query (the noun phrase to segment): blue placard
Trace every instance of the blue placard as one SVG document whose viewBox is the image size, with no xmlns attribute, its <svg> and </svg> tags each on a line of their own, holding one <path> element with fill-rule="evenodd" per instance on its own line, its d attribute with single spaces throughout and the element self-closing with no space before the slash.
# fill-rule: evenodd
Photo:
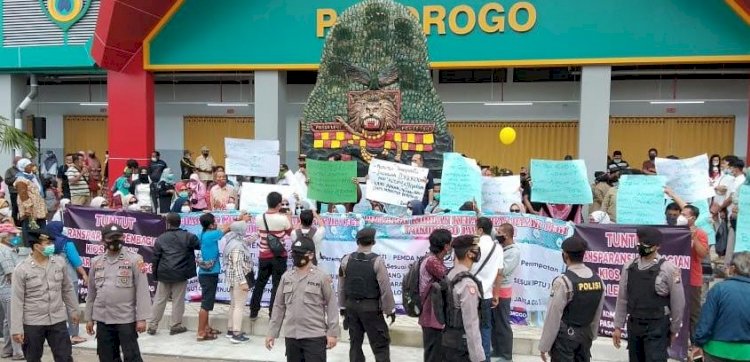
<svg viewBox="0 0 750 362">
<path fill-rule="evenodd" d="M 616 208 L 617 222 L 621 224 L 642 225 L 662 225 L 666 224 L 666 220 L 664 210 L 664 188 L 666 184 L 666 177 L 662 176 L 634 175 L 624 175 L 620 177 L 619 182 L 616 199 Z"/>
<path fill-rule="evenodd" d="M 583 160 L 576 160 L 562 161 L 531 159 L 532 190 L 531 197 L 533 202 L 540 202 L 558 204 L 589 204 L 593 202 L 593 196 L 592 191 L 587 179 L 587 171 L 586 166 Z"/>
<path fill-rule="evenodd" d="M 750 251 L 750 185 L 745 184 L 739 188 L 739 197 L 738 204 L 739 210 L 736 227 L 736 235 L 735 252 Z"/>
<path fill-rule="evenodd" d="M 482 182 L 481 171 L 475 160 L 464 157 L 457 153 L 445 153 L 443 156 L 443 168 L 441 180 L 441 192 L 440 207 L 443 209 L 458 210 L 466 201 L 474 201 L 477 205 L 481 205 L 482 199 Z"/>
</svg>

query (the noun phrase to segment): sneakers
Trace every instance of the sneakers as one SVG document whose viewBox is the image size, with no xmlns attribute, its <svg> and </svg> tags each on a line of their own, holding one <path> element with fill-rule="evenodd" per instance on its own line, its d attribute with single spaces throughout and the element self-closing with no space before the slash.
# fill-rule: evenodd
<svg viewBox="0 0 750 362">
<path fill-rule="evenodd" d="M 233 332 L 229 331 L 228 331 L 225 336 L 228 339 L 230 339 L 234 337 L 234 336 Z"/>
<path fill-rule="evenodd" d="M 241 333 L 237 335 L 233 335 L 231 339 L 230 338 L 231 343 L 236 344 L 243 343 L 249 341 L 249 338 L 243 333 Z"/>
<path fill-rule="evenodd" d="M 150 335 L 155 335 L 157 333 L 157 329 L 155 328 L 150 327 L 147 329 L 147 333 Z"/>
<path fill-rule="evenodd" d="M 179 325 L 177 326 L 175 326 L 170 329 L 170 335 L 174 335 L 183 333 L 187 332 L 187 328 L 185 326 Z"/>
</svg>

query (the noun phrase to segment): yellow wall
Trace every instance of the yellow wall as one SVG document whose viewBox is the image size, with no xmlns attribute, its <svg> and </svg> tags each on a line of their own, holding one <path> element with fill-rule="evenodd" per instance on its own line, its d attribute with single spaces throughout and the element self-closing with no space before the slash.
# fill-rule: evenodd
<svg viewBox="0 0 750 362">
<path fill-rule="evenodd" d="M 201 147 L 206 146 L 210 149 L 211 155 L 218 165 L 223 165 L 225 156 L 224 143 L 224 138 L 239 138 L 250 139 L 254 138 L 254 117 L 224 117 L 202 116 L 184 116 L 184 148 L 190 150 L 194 158 L 198 156 Z"/>
</svg>

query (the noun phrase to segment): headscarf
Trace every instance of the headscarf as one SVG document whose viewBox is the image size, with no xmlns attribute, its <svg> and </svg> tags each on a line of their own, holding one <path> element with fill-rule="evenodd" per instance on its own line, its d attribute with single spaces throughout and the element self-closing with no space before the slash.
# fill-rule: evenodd
<svg viewBox="0 0 750 362">
<path fill-rule="evenodd" d="M 89 206 L 95 208 L 102 208 L 102 203 L 106 202 L 106 200 L 104 197 L 98 196 L 91 200 L 91 202 Z"/>
<path fill-rule="evenodd" d="M 52 218 L 52 221 L 62 221 L 63 219 L 63 213 L 66 207 L 71 201 L 71 200 L 67 198 L 63 198 L 59 201 L 59 205 L 58 209 L 55 213 Z"/>
<path fill-rule="evenodd" d="M 424 205 L 422 204 L 422 200 L 413 200 L 408 203 L 411 207 L 412 212 L 412 216 L 415 216 L 424 215 Z"/>
<path fill-rule="evenodd" d="M 229 232 L 224 236 L 225 240 L 225 246 L 223 251 L 223 255 L 225 260 L 225 265 L 230 265 L 229 260 L 231 252 L 239 248 L 245 248 L 244 238 L 246 233 L 247 227 L 247 223 L 244 221 L 235 221 L 230 224 L 229 228 Z"/>
<path fill-rule="evenodd" d="M 188 198 L 184 198 L 178 197 L 173 203 L 170 211 L 173 212 L 178 213 L 182 213 L 182 209 L 181 211 L 182 206 L 186 203 L 190 204 L 189 200 Z"/>
<path fill-rule="evenodd" d="M 595 211 L 590 214 L 589 220 L 594 223 L 601 224 L 612 224 L 611 220 L 609 216 L 606 212 L 602 211 Z"/>
<path fill-rule="evenodd" d="M 174 185 L 176 181 L 175 175 L 173 173 L 170 168 L 165 168 L 162 173 L 160 180 L 160 182 L 163 182 L 169 185 Z"/>
<path fill-rule="evenodd" d="M 65 246 L 69 239 L 63 235 L 63 223 L 60 221 L 52 221 L 47 224 L 45 228 L 49 233 L 54 241 L 55 249 L 55 254 L 59 254 L 64 250 Z"/>
<path fill-rule="evenodd" d="M 4 223 L 0 223 L 0 237 L 8 236 L 10 234 L 14 234 L 18 235 L 22 232 L 11 222 L 6 222 Z"/>
<path fill-rule="evenodd" d="M 25 172 L 25 168 L 32 163 L 28 158 L 21 158 L 16 164 L 16 166 L 17 170 L 21 172 Z"/>
<path fill-rule="evenodd" d="M 509 210 L 514 206 L 518 206 L 521 213 L 526 213 L 525 206 L 521 203 L 512 203 L 510 206 Z"/>
<path fill-rule="evenodd" d="M 52 150 L 47 150 L 46 153 L 47 155 L 43 162 L 45 169 L 46 170 L 51 173 L 56 171 L 51 169 L 53 168 L 52 167 L 57 164 L 58 161 L 55 154 Z"/>
</svg>

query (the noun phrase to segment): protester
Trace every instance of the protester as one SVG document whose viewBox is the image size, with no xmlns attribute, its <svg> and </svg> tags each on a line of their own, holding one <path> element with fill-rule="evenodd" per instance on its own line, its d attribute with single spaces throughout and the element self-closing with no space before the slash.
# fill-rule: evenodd
<svg viewBox="0 0 750 362">
<path fill-rule="evenodd" d="M 148 168 L 144 167 L 138 168 L 138 178 L 131 186 L 131 190 L 137 201 L 138 209 L 141 211 L 151 212 L 155 210 L 153 203 L 151 181 Z"/>
<path fill-rule="evenodd" d="M 46 150 L 44 159 L 42 162 L 41 167 L 40 174 L 43 179 L 53 179 L 57 176 L 58 161 L 54 151 L 50 150 Z"/>
<path fill-rule="evenodd" d="M 432 202 L 434 194 L 434 189 L 433 191 L 434 183 L 434 179 L 429 169 L 428 170 L 426 181 L 425 189 L 422 200 L 422 209 Z M 411 166 L 418 167 L 424 167 L 424 156 L 420 153 L 414 153 L 411 158 Z"/>
<path fill-rule="evenodd" d="M 219 275 L 221 271 L 221 266 L 218 242 L 227 231 L 226 225 L 219 229 L 216 223 L 214 214 L 206 213 L 199 218 L 202 229 L 200 237 L 200 253 L 201 257 L 198 263 L 199 268 L 198 273 L 198 279 L 201 289 L 201 306 L 198 317 L 198 322 L 197 341 L 202 342 L 216 339 L 220 332 L 210 326 L 209 319 L 209 313 L 214 307 Z"/>
<path fill-rule="evenodd" d="M 362 349 L 365 332 L 376 361 L 390 361 L 390 337 L 389 330 L 384 317 L 386 314 L 391 320 L 392 324 L 395 320 L 395 303 L 387 268 L 384 259 L 371 251 L 376 241 L 376 229 L 366 227 L 356 233 L 357 251 L 343 257 L 338 272 L 338 288 L 339 302 L 344 318 L 344 324 L 348 326 L 350 338 L 350 346 L 349 359 L 354 362 L 364 362 L 365 358 Z"/>
<path fill-rule="evenodd" d="M 658 155 L 657 149 L 651 148 L 648 152 L 648 160 L 644 161 L 641 169 L 644 174 L 650 175 L 654 175 L 658 172 L 656 172 L 655 160 Z"/>
<path fill-rule="evenodd" d="M 296 240 L 292 247 L 292 251 L 294 268 L 282 274 L 280 284 L 284 285 L 275 294 L 273 310 L 277 312 L 272 314 L 265 341 L 266 348 L 271 350 L 280 334 L 282 325 L 285 324 L 285 343 L 287 362 L 303 361 L 310 362 L 326 362 L 326 349 L 335 348 L 340 332 L 338 306 L 335 293 L 332 288 L 332 281 L 329 275 L 312 264 L 312 259 L 315 253 L 314 244 L 310 239 Z M 256 285 L 255 290 L 260 287 L 262 289 L 264 285 Z"/>
<path fill-rule="evenodd" d="M 263 293 L 269 278 L 272 278 L 272 291 L 268 315 L 272 316 L 272 308 L 282 276 L 286 270 L 288 256 L 284 240 L 292 232 L 291 212 L 281 213 L 282 205 L 282 195 L 277 192 L 270 192 L 266 198 L 268 210 L 259 217 L 255 218 L 258 232 L 260 237 L 258 263 L 258 275 L 256 284 L 252 294 L 250 306 L 250 317 L 253 321 L 257 319 Z M 272 250 L 271 246 L 280 246 Z"/>
<path fill-rule="evenodd" d="M 209 150 L 207 146 L 203 146 L 201 149 L 201 155 L 196 158 L 194 165 L 200 181 L 202 181 L 204 184 L 212 181 L 213 172 L 216 165 L 215 161 L 209 154 Z M 191 177 L 192 180 L 192 174 Z"/>
<path fill-rule="evenodd" d="M 191 210 L 195 212 L 203 211 L 208 208 L 207 197 L 206 185 L 204 184 L 196 173 L 194 173 L 190 176 L 190 180 L 188 183 L 188 188 L 190 191 L 190 196 Z"/>
<path fill-rule="evenodd" d="M 89 186 L 90 170 L 85 166 L 83 157 L 78 154 L 74 154 L 72 157 L 73 164 L 69 165 L 65 174 L 68 180 L 71 196 L 71 204 L 79 206 L 85 206 L 90 203 L 91 197 Z"/>
<path fill-rule="evenodd" d="M 105 247 L 105 253 L 92 259 L 89 280 L 95 281 L 89 286 L 86 301 L 85 317 L 87 321 L 86 328 L 88 335 L 96 334 L 97 352 L 101 359 L 107 360 L 111 356 L 119 356 L 122 351 L 124 361 L 142 361 L 137 340 L 138 334 L 146 331 L 146 322 L 151 316 L 151 301 L 147 277 L 143 257 L 124 248 L 123 228 L 116 224 L 107 224 L 101 230 L 102 241 Z"/>
<path fill-rule="evenodd" d="M 525 209 L 522 204 L 518 203 L 514 203 L 510 205 L 509 210 L 510 213 L 516 213 L 520 214 L 525 212 Z"/>
<path fill-rule="evenodd" d="M 148 166 L 148 172 L 149 178 L 155 182 L 162 179 L 162 175 L 164 171 L 168 168 L 166 162 L 160 159 L 160 152 L 156 151 L 152 151 Z"/>
<path fill-rule="evenodd" d="M 28 231 L 43 227 L 46 223 L 47 211 L 44 201 L 41 184 L 38 178 L 34 173 L 36 168 L 31 160 L 24 158 L 18 161 L 16 166 L 19 172 L 16 175 L 16 180 L 14 184 L 18 199 L 18 220 L 20 220 L 24 235 L 24 241 L 28 238 Z"/>
<path fill-rule="evenodd" d="M 316 256 L 315 256 L 314 261 L 317 266 L 317 256 L 321 255 L 323 239 L 326 233 L 325 223 L 321 217 L 313 210 L 308 209 L 302 211 L 299 216 L 300 224 L 292 234 L 291 232 L 291 242 L 294 243 L 298 238 L 303 236 L 308 237 L 315 243 Z"/>
<path fill-rule="evenodd" d="M 109 204 L 107 200 L 103 197 L 99 196 L 95 197 L 94 197 L 89 205 L 90 207 L 97 208 L 108 208 Z"/>
<path fill-rule="evenodd" d="M 499 302 L 498 306 L 492 309 L 492 326 L 493 334 L 491 340 L 492 341 L 493 357 L 499 357 L 501 361 L 507 362 L 512 361 L 513 341 L 513 334 L 510 321 L 512 289 L 514 278 L 514 274 L 520 263 L 520 251 L 515 244 L 514 240 L 515 232 L 514 228 L 510 223 L 505 223 L 500 225 L 497 231 L 496 239 L 503 249 L 503 254 L 502 281 L 499 294 Z"/>
<path fill-rule="evenodd" d="M 16 176 L 19 171 L 18 167 L 18 161 L 24 158 L 20 156 L 16 156 L 13 160 L 11 167 L 6 170 L 4 178 L 4 181 L 8 188 L 10 201 L 12 208 L 12 219 L 16 221 L 16 225 L 20 227 L 20 219 L 18 216 L 18 204 L 17 191 L 14 185 L 16 181 Z"/>
<path fill-rule="evenodd" d="M 246 342 L 250 339 L 242 332 L 242 322 L 243 312 L 247 299 L 249 291 L 254 281 L 253 266 L 251 259 L 252 255 L 246 242 L 245 237 L 247 226 L 247 222 L 250 218 L 244 213 L 242 221 L 236 221 L 229 225 L 229 231 L 225 236 L 225 246 L 223 251 L 224 263 L 226 267 L 225 276 L 225 283 L 229 286 L 230 302 L 230 306 L 227 312 L 227 336 L 233 344 Z"/>
<path fill-rule="evenodd" d="M 12 278 L 14 271 L 20 260 L 18 253 L 18 248 L 21 244 L 20 231 L 14 224 L 8 222 L 0 224 L 0 305 L 3 314 L 2 329 L 4 340 L 1 357 L 16 360 L 25 360 L 23 353 L 21 344 L 13 340 L 10 336 L 11 310 Z"/>
<path fill-rule="evenodd" d="M 425 214 L 424 207 L 421 201 L 422 200 L 413 200 L 408 202 L 406 206 L 407 210 L 407 215 L 410 216 L 420 216 Z"/>
<path fill-rule="evenodd" d="M 582 223 L 582 205 L 574 204 L 576 205 L 564 204 L 554 204 L 546 203 L 541 206 L 540 215 L 542 216 L 565 221 L 569 221 L 577 224 Z"/>
<path fill-rule="evenodd" d="M 147 332 L 151 335 L 156 334 L 159 323 L 163 316 L 167 301 L 170 297 L 172 301 L 170 329 L 170 335 L 185 333 L 187 329 L 182 323 L 184 313 L 185 297 L 188 280 L 196 276 L 195 259 L 194 250 L 200 250 L 201 246 L 199 239 L 195 235 L 180 228 L 181 222 L 180 216 L 174 212 L 166 215 L 167 230 L 155 240 L 152 264 L 152 275 L 157 284 L 153 307 L 153 314 L 150 320 Z"/>
<path fill-rule="evenodd" d="M 573 236 L 564 240 L 561 246 L 566 270 L 562 275 L 554 279 L 539 347 L 542 359 L 546 362 L 548 352 L 552 361 L 588 361 L 591 355 L 590 351 L 593 340 L 596 338 L 604 302 L 604 284 L 601 278 L 583 263 L 585 253 L 588 249 L 586 241 L 577 236 Z"/>
<path fill-rule="evenodd" d="M 419 293 L 421 305 L 421 312 L 418 322 L 422 329 L 424 357 L 424 362 L 439 362 L 443 360 L 442 345 L 442 333 L 445 325 L 438 321 L 432 306 L 430 297 L 433 283 L 438 283 L 444 279 L 448 271 L 444 263 L 445 258 L 451 250 L 451 232 L 445 229 L 434 229 L 429 236 L 429 252 L 420 265 L 419 272 Z"/>
<path fill-rule="evenodd" d="M 682 324 L 682 318 L 685 305 L 684 291 L 681 282 L 680 270 L 671 262 L 658 253 L 663 237 L 661 232 L 653 227 L 644 226 L 637 229 L 637 249 L 640 256 L 624 265 L 621 272 L 614 321 L 613 343 L 616 348 L 620 348 L 623 328 L 627 319 L 629 361 L 667 361 L 667 348 L 674 342 Z"/>
<path fill-rule="evenodd" d="M 717 154 L 713 154 L 709 160 L 709 168 L 708 170 L 710 185 L 713 188 L 717 187 L 721 178 L 723 174 L 720 167 L 721 161 L 721 156 Z"/>
<path fill-rule="evenodd" d="M 26 243 L 32 250 L 32 255 L 19 263 L 12 275 L 11 321 L 10 332 L 14 341 L 21 344 L 26 360 L 32 362 L 40 362 L 43 356 L 45 339 L 56 361 L 72 361 L 72 346 L 66 326 L 67 313 L 73 316 L 73 323 L 79 322 L 78 299 L 74 292 L 70 278 L 65 270 L 65 262 L 59 257 L 54 255 L 55 247 L 47 231 L 43 229 L 29 231 Z"/>
<path fill-rule="evenodd" d="M 611 224 L 613 223 L 610 219 L 608 214 L 606 212 L 602 211 L 595 211 L 590 214 L 589 219 L 589 223 L 596 224 Z"/>
<path fill-rule="evenodd" d="M 482 324 L 480 325 L 482 345 L 485 353 L 485 360 L 489 360 L 491 352 L 492 320 L 492 309 L 498 306 L 499 302 L 500 288 L 502 284 L 503 272 L 503 262 L 504 258 L 502 249 L 491 237 L 493 230 L 492 222 L 489 218 L 481 217 L 476 220 L 477 233 L 479 237 L 479 245 L 481 253 L 481 259 L 473 265 L 471 271 L 481 283 L 482 289 L 481 298 Z"/>
<path fill-rule="evenodd" d="M 196 169 L 196 167 L 192 160 L 191 152 L 188 150 L 183 151 L 183 157 L 180 161 L 181 177 L 182 180 L 186 180 L 190 178 L 190 176 Z"/>
<path fill-rule="evenodd" d="M 692 335 L 692 339 L 699 348 L 694 355 L 703 353 L 705 362 L 746 361 L 750 355 L 750 309 L 742 306 L 747 306 L 747 299 L 750 294 L 750 252 L 740 252 L 734 254 L 728 272 L 728 278 L 724 281 L 718 283 L 709 290 L 694 334 Z"/>
<path fill-rule="evenodd" d="M 175 185 L 176 179 L 170 168 L 166 168 L 161 172 L 161 177 L 157 185 L 157 191 L 158 197 L 157 199 L 159 214 L 165 214 L 169 212 L 172 204 L 172 201 L 175 195 Z"/>
<path fill-rule="evenodd" d="M 441 183 L 435 183 L 433 187 L 432 195 L 432 199 L 425 209 L 425 214 L 433 214 L 442 212 L 442 209 L 440 207 L 440 199 Z"/>
<path fill-rule="evenodd" d="M 607 174 L 601 171 L 597 171 L 595 174 L 595 182 L 593 186 L 592 185 L 593 202 L 589 209 L 592 211 L 597 211 L 601 210 L 604 199 L 608 192 L 611 187 L 608 183 L 608 178 Z"/>
<path fill-rule="evenodd" d="M 70 202 L 70 200 L 65 198 L 62 198 L 59 203 L 58 208 L 52 216 L 50 221 L 63 221 L 63 216 L 65 209 Z"/>
<path fill-rule="evenodd" d="M 99 196 L 102 184 L 102 165 L 98 158 L 93 150 L 88 150 L 87 154 L 86 152 L 85 164 L 89 171 L 88 186 L 89 184 L 90 197 L 94 197 Z"/>
<path fill-rule="evenodd" d="M 60 196 L 58 191 L 55 185 L 55 180 L 51 178 L 46 178 L 42 180 L 42 188 L 44 191 L 44 200 L 46 208 L 48 212 L 47 217 L 50 217 L 49 213 L 57 209 L 57 205 L 59 201 Z"/>
<path fill-rule="evenodd" d="M 622 159 L 622 152 L 616 149 L 613 153 L 611 162 L 608 163 L 608 169 L 611 173 L 624 170 L 629 169 L 629 163 Z"/>
<path fill-rule="evenodd" d="M 210 190 L 210 205 L 212 210 L 236 210 L 236 203 L 234 202 L 238 197 L 238 193 L 235 187 L 228 184 L 226 172 L 216 172 L 215 177 L 215 183 Z"/>
</svg>

